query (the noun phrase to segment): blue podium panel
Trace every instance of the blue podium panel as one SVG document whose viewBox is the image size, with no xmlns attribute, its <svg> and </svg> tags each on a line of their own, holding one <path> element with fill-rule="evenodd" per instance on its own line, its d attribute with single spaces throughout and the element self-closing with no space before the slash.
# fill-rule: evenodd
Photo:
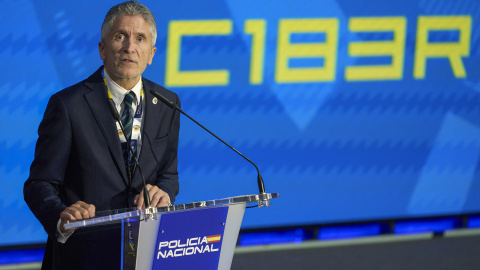
<svg viewBox="0 0 480 270">
<path fill-rule="evenodd" d="M 199 211 L 188 211 L 173 213 L 162 215 L 156 243 L 156 248 L 153 269 L 217 269 L 220 255 L 223 237 L 228 211 L 228 207 L 218 207 Z"/>
</svg>

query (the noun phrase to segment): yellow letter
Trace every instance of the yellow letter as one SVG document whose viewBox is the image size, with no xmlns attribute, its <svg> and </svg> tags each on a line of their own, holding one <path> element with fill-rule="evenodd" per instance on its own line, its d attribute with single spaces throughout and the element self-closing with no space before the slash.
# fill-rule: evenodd
<svg viewBox="0 0 480 270">
<path fill-rule="evenodd" d="M 414 67 L 414 77 L 417 79 L 425 79 L 426 62 L 427 58 L 436 58 L 447 57 L 449 60 L 455 77 L 460 78 L 466 77 L 466 72 L 461 57 L 465 57 L 469 56 L 471 31 L 471 16 L 437 16 L 431 17 L 421 16 L 418 20 L 417 32 L 416 49 Z M 459 42 L 428 43 L 428 35 L 429 31 L 438 31 L 457 30 L 459 31 Z"/>
<path fill-rule="evenodd" d="M 279 29 L 277 55 L 276 72 L 275 77 L 277 82 L 283 83 L 292 82 L 308 82 L 331 81 L 335 80 L 335 70 L 337 53 L 338 33 L 338 19 L 333 18 L 331 19 L 282 19 L 279 23 Z M 325 33 L 326 39 L 324 43 L 298 44 L 294 44 L 290 43 L 290 35 L 293 33 Z M 324 58 L 324 63 L 323 67 L 305 68 L 289 68 L 288 63 L 290 58 Z"/>
<path fill-rule="evenodd" d="M 265 43 L 265 32 L 266 24 L 265 20 L 247 20 L 245 23 L 245 32 L 252 35 L 252 49 L 250 67 L 250 84 L 261 84 L 263 81 L 264 57 Z"/>
<path fill-rule="evenodd" d="M 353 42 L 349 45 L 349 56 L 392 56 L 392 61 L 390 65 L 377 65 L 346 67 L 345 79 L 348 81 L 359 80 L 381 80 L 402 79 L 403 75 L 403 71 L 406 31 L 406 19 L 403 17 L 393 17 L 389 18 L 352 18 L 349 22 L 349 30 L 353 32 L 384 32 L 389 31 L 393 32 L 393 41 Z"/>
<path fill-rule="evenodd" d="M 167 48 L 165 84 L 168 86 L 195 86 L 218 85 L 228 85 L 229 81 L 229 71 L 227 70 L 190 71 L 180 71 L 179 67 L 180 63 L 181 47 L 181 40 L 183 36 L 214 35 L 227 35 L 232 33 L 232 24 L 230 20 L 214 20 L 212 21 L 171 21 L 169 25 L 168 42 Z"/>
</svg>

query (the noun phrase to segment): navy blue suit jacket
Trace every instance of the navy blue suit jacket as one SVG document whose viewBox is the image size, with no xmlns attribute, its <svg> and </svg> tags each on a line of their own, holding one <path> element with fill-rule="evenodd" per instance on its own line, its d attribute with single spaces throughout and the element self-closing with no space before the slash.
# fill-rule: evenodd
<svg viewBox="0 0 480 270">
<path fill-rule="evenodd" d="M 107 104 L 107 90 L 102 77 L 101 68 L 87 79 L 53 95 L 50 99 L 38 130 L 38 138 L 35 150 L 35 157 L 30 170 L 30 175 L 24 186 L 24 198 L 30 209 L 43 226 L 48 235 L 48 239 L 44 262 L 44 268 L 63 269 L 120 269 L 121 235 L 119 226 L 88 229 L 77 229 L 64 245 L 56 241 L 56 229 L 60 214 L 65 208 L 80 200 L 95 205 L 96 211 L 100 211 L 132 207 L 132 198 L 142 190 L 143 184 L 138 169 L 134 173 L 131 187 L 129 184 L 116 124 Z M 143 79 L 145 112 L 142 127 L 142 146 L 139 158 L 139 162 L 147 183 L 157 186 L 169 194 L 172 203 L 179 190 L 177 166 L 177 154 L 180 118 L 178 111 L 172 109 L 161 102 L 154 104 L 150 89 L 154 90 L 180 105 L 178 95 L 146 79 Z"/>
</svg>

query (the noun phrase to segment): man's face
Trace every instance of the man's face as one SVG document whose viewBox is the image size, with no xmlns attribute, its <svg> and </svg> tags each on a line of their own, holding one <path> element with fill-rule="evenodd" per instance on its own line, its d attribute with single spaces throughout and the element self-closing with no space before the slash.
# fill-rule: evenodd
<svg viewBox="0 0 480 270">
<path fill-rule="evenodd" d="M 152 46 L 152 37 L 149 24 L 140 16 L 122 16 L 116 20 L 106 38 L 106 40 L 99 43 L 99 48 L 100 56 L 109 75 L 112 79 L 124 87 L 138 82 L 139 77 L 146 68 L 147 64 L 151 65 L 156 48 Z"/>
</svg>

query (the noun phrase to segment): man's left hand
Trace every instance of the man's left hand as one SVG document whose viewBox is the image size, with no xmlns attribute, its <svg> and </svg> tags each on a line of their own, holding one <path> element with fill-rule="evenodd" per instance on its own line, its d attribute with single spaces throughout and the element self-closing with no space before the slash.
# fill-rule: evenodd
<svg viewBox="0 0 480 270">
<path fill-rule="evenodd" d="M 146 187 L 148 191 L 150 196 L 151 206 L 154 207 L 159 207 L 168 206 L 170 203 L 170 199 L 168 194 L 161 189 L 154 185 L 147 184 Z M 134 200 L 134 204 L 137 205 L 137 210 L 143 209 L 145 208 L 145 204 L 144 200 L 143 189 L 142 189 L 141 193 L 135 196 Z"/>
</svg>

